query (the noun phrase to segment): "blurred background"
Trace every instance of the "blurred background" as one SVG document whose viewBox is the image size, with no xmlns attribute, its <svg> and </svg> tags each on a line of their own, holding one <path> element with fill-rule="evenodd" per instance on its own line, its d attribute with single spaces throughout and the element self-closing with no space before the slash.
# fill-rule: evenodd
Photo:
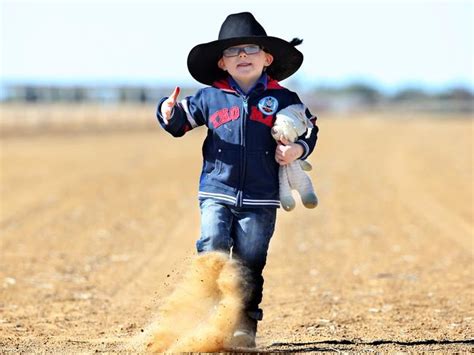
<svg viewBox="0 0 474 355">
<path fill-rule="evenodd" d="M 304 43 L 299 48 L 306 57 L 300 70 L 282 84 L 299 93 L 305 103 L 319 114 L 328 111 L 335 113 L 374 110 L 404 114 L 423 112 L 438 114 L 461 112 L 471 114 L 473 110 L 474 64 L 474 6 L 471 0 L 367 1 L 247 1 L 232 2 L 208 0 L 197 2 L 181 0 L 166 3 L 142 0 L 57 1 L 51 0 L 29 1 L 1 0 L 1 70 L 0 97 L 4 114 L 2 125 L 4 130 L 25 118 L 15 111 L 6 115 L 5 110 L 23 104 L 30 108 L 42 107 L 46 104 L 88 104 L 109 110 L 115 105 L 154 106 L 161 96 L 168 95 L 175 86 L 181 86 L 184 95 L 192 94 L 201 86 L 188 73 L 186 63 L 187 55 L 193 46 L 216 39 L 221 24 L 229 13 L 251 11 L 269 34 L 289 40 L 294 37 L 304 38 Z M 59 118 L 37 116 L 29 110 L 30 119 L 38 124 Z M 107 124 L 107 119 L 101 115 L 102 125 Z"/>
</svg>

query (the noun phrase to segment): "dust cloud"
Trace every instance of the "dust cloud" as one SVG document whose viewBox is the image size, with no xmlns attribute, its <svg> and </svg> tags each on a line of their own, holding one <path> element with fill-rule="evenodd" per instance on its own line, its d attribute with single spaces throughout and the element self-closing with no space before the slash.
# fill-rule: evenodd
<svg viewBox="0 0 474 355">
<path fill-rule="evenodd" d="M 234 259 L 223 253 L 212 252 L 196 256 L 192 261 L 182 280 L 160 308 L 158 319 L 147 327 L 143 335 L 134 343 L 141 343 L 144 351 L 153 352 L 213 352 L 231 348 L 231 337 L 240 317 L 243 307 L 245 283 L 246 278 L 244 268 Z"/>
</svg>

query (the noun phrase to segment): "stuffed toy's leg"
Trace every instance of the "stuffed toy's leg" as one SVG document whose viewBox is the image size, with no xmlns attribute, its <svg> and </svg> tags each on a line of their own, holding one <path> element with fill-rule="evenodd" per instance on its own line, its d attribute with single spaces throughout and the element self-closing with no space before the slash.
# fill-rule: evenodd
<svg viewBox="0 0 474 355">
<path fill-rule="evenodd" d="M 304 172 L 298 162 L 293 162 L 287 165 L 286 164 L 288 177 L 291 189 L 294 189 L 298 191 L 301 197 L 303 203 L 305 207 L 310 208 L 314 208 L 318 205 L 318 200 L 313 188 L 313 186 L 309 176 Z"/>
<path fill-rule="evenodd" d="M 291 193 L 291 190 L 289 182 L 288 170 L 288 166 L 279 166 L 279 191 L 280 201 L 284 210 L 291 211 L 295 206 L 295 201 Z"/>
</svg>

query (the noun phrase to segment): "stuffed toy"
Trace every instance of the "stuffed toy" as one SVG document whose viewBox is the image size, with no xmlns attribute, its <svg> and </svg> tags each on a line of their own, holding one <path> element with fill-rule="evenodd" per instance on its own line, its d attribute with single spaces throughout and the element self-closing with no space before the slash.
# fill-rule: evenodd
<svg viewBox="0 0 474 355">
<path fill-rule="evenodd" d="M 279 167 L 279 191 L 281 206 L 287 211 L 291 211 L 295 206 L 295 201 L 290 190 L 296 190 L 300 194 L 303 205 L 307 208 L 316 208 L 318 201 L 310 177 L 304 172 L 312 169 L 311 165 L 307 162 L 303 160 L 297 160 L 289 164 L 285 165 Z M 285 144 L 293 143 L 302 135 L 308 131 L 307 136 L 310 135 L 313 125 L 306 115 L 306 107 L 301 104 L 295 104 L 287 107 L 277 113 L 275 122 L 271 132 L 272 136 L 277 142 L 281 142 Z"/>
</svg>

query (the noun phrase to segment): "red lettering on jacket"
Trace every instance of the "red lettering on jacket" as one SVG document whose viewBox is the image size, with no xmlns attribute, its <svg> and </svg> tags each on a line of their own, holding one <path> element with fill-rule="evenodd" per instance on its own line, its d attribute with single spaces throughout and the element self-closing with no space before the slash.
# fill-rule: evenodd
<svg viewBox="0 0 474 355">
<path fill-rule="evenodd" d="M 264 124 L 270 127 L 272 127 L 274 122 L 274 116 L 272 115 L 264 115 L 257 107 L 253 106 L 251 108 L 250 119 Z"/>
<path fill-rule="evenodd" d="M 228 122 L 238 119 L 240 116 L 240 111 L 238 106 L 234 106 L 229 109 L 228 108 L 224 108 L 212 114 L 209 118 L 215 128 L 217 128 L 222 125 Z"/>
</svg>

